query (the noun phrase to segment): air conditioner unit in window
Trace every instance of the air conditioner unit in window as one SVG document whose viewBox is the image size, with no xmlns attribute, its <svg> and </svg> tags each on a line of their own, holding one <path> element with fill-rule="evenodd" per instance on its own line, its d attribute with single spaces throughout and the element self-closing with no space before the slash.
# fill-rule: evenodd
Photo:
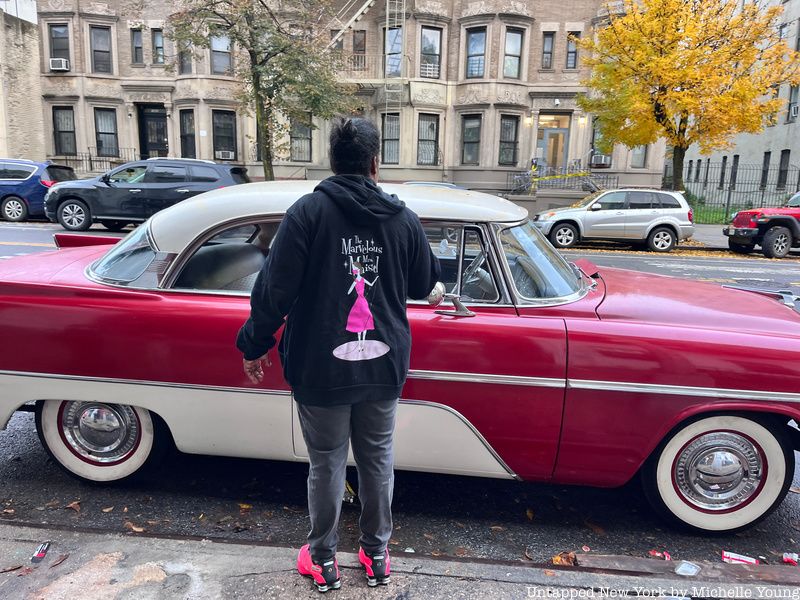
<svg viewBox="0 0 800 600">
<path fill-rule="evenodd" d="M 797 118 L 800 113 L 800 105 L 794 104 L 796 105 L 791 106 L 789 110 L 789 116 L 792 118 Z"/>
<path fill-rule="evenodd" d="M 589 162 L 591 167 L 595 168 L 600 167 L 609 167 L 611 164 L 611 156 L 602 154 L 596 154 L 592 155 Z"/>
<path fill-rule="evenodd" d="M 235 153 L 232 151 L 215 151 L 215 158 L 222 160 L 235 160 Z"/>
<path fill-rule="evenodd" d="M 69 71 L 70 67 L 69 60 L 64 58 L 49 58 L 49 65 L 50 71 Z"/>
</svg>

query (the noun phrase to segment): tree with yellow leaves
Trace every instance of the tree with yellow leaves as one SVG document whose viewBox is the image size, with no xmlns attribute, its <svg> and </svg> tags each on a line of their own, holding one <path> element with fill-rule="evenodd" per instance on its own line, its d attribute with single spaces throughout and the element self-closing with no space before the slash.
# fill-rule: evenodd
<svg viewBox="0 0 800 600">
<path fill-rule="evenodd" d="M 585 83 L 592 91 L 578 100 L 582 109 L 595 114 L 604 144 L 621 143 L 632 148 L 664 137 L 673 148 L 673 189 L 683 189 L 682 171 L 685 153 L 692 144 L 699 144 L 702 153 L 729 147 L 735 134 L 760 132 L 769 117 L 780 109 L 783 101 L 775 97 L 773 89 L 783 83 L 800 83 L 800 54 L 789 49 L 777 30 L 783 7 L 738 0 L 624 0 L 607 5 L 608 17 L 599 27 L 595 37 L 581 40 L 579 45 L 589 53 L 583 64 L 592 68 L 591 76 Z"/>
</svg>

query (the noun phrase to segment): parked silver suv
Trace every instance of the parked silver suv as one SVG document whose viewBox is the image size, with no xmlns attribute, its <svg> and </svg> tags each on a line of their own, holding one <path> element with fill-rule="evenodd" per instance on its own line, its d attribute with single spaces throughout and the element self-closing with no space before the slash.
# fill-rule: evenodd
<svg viewBox="0 0 800 600">
<path fill-rule="evenodd" d="M 534 224 L 546 235 L 556 248 L 570 248 L 583 239 L 601 239 L 619 241 L 643 241 L 653 251 L 670 252 L 679 240 L 688 238 L 694 233 L 693 212 L 680 192 L 645 189 L 616 189 L 597 192 L 570 206 L 541 212 L 533 216 Z"/>
</svg>

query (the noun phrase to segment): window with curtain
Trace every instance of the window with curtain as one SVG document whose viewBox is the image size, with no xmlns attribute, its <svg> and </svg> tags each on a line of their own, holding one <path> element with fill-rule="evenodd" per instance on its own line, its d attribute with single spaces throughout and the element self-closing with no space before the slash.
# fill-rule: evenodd
<svg viewBox="0 0 800 600">
<path fill-rule="evenodd" d="M 141 29 L 131 29 L 131 64 L 144 64 L 143 49 L 143 35 Z"/>
<path fill-rule="evenodd" d="M 400 77 L 402 73 L 402 42 L 403 30 L 399 27 L 391 27 L 384 30 L 385 44 L 384 48 L 385 56 L 385 77 Z"/>
<path fill-rule="evenodd" d="M 567 42 L 566 67 L 568 69 L 578 69 L 578 48 L 577 43 L 580 37 L 580 32 L 569 32 Z"/>
<path fill-rule="evenodd" d="M 486 27 L 467 29 L 467 38 L 466 43 L 467 51 L 466 78 L 480 78 L 484 77 L 485 65 L 486 35 Z"/>
<path fill-rule="evenodd" d="M 631 168 L 645 168 L 647 160 L 647 145 L 641 145 L 635 147 L 631 149 Z"/>
<path fill-rule="evenodd" d="M 229 36 L 211 36 L 211 70 L 212 74 L 230 75 L 232 71 L 231 46 Z"/>
<path fill-rule="evenodd" d="M 542 63 L 541 62 L 542 69 L 553 69 L 553 49 L 555 32 L 543 32 Z"/>
<path fill-rule="evenodd" d="M 92 71 L 95 73 L 112 73 L 111 38 L 111 32 L 110 27 L 90 26 L 90 41 L 92 61 Z"/>
<path fill-rule="evenodd" d="M 400 134 L 400 117 L 399 113 L 386 113 L 382 115 L 382 135 L 381 162 L 384 164 L 399 164 Z"/>
<path fill-rule="evenodd" d="M 75 130 L 74 112 L 72 107 L 63 107 L 55 106 L 53 110 L 54 136 L 54 147 L 56 155 L 73 155 L 77 154 Z"/>
<path fill-rule="evenodd" d="M 424 78 L 438 79 L 440 77 L 441 59 L 441 48 L 442 30 L 438 28 L 428 27 L 422 27 L 421 32 L 420 76 Z"/>
<path fill-rule="evenodd" d="M 296 162 L 311 162 L 312 158 L 312 130 L 310 125 L 299 120 L 293 119 L 290 126 L 290 160 Z M 307 117 L 310 123 L 310 115 Z"/>
<path fill-rule="evenodd" d="M 438 164 L 439 115 L 435 114 L 420 114 L 418 122 L 418 137 L 417 160 L 417 165 L 424 165 L 433 166 Z"/>
<path fill-rule="evenodd" d="M 237 153 L 236 142 L 236 115 L 234 111 L 212 110 L 213 143 L 215 158 L 219 158 L 225 160 L 236 160 Z M 233 158 L 223 158 L 217 153 L 232 153 Z"/>
<path fill-rule="evenodd" d="M 500 125 L 499 165 L 508 166 L 516 165 L 518 161 L 518 146 L 519 116 L 502 115 Z"/>
<path fill-rule="evenodd" d="M 505 53 L 503 67 L 503 77 L 519 79 L 521 74 L 521 63 L 523 36 L 523 31 L 518 29 L 506 29 L 505 46 Z"/>
<path fill-rule="evenodd" d="M 49 24 L 49 35 L 50 57 L 68 59 L 70 58 L 69 47 L 69 29 L 67 24 Z"/>
<path fill-rule="evenodd" d="M 185 109 L 179 111 L 180 129 L 181 156 L 185 158 L 196 158 L 195 129 L 194 109 Z"/>
<path fill-rule="evenodd" d="M 162 29 L 152 29 L 152 58 L 153 64 L 164 64 L 165 60 L 164 49 L 164 37 Z"/>
<path fill-rule="evenodd" d="M 94 108 L 97 156 L 118 156 L 119 152 L 117 132 L 116 110 L 105 108 Z"/>
<path fill-rule="evenodd" d="M 481 127 L 482 116 L 478 115 L 466 115 L 462 117 L 462 152 L 461 163 L 465 165 L 478 165 L 480 162 L 480 149 Z"/>
</svg>

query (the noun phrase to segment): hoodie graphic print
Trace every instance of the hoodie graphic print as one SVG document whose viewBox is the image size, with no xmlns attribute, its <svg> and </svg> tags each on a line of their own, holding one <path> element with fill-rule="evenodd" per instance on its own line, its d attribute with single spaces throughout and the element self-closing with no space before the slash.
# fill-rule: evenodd
<svg viewBox="0 0 800 600">
<path fill-rule="evenodd" d="M 439 264 L 431 250 L 418 218 L 395 197 L 385 194 L 370 178 L 338 175 L 321 182 L 313 193 L 301 198 L 287 212 L 251 295 L 251 316 L 239 332 L 236 344 L 248 359 L 260 357 L 275 344 L 275 334 L 286 319 L 279 347 L 285 376 L 299 402 L 317 405 L 347 404 L 367 400 L 389 400 L 398 398 L 408 372 L 411 338 L 406 312 L 406 298 L 423 299 L 439 279 Z"/>
</svg>

